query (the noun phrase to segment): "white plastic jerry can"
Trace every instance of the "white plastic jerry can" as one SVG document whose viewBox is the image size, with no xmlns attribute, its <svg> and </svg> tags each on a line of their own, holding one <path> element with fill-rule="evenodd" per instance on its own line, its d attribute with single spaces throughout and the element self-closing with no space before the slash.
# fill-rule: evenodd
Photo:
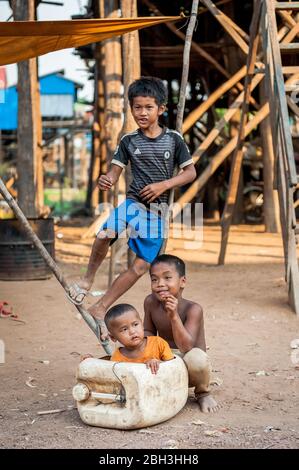
<svg viewBox="0 0 299 470">
<path fill-rule="evenodd" d="M 184 406 L 188 397 L 188 372 L 183 360 L 176 355 L 173 360 L 161 362 L 157 374 L 152 374 L 151 370 L 147 368 L 145 364 L 136 363 L 116 362 L 93 358 L 87 358 L 79 364 L 77 372 L 78 383 L 73 387 L 73 396 L 77 403 L 77 407 L 82 421 L 88 425 L 125 430 L 147 427 L 164 421 L 176 415 Z"/>
</svg>

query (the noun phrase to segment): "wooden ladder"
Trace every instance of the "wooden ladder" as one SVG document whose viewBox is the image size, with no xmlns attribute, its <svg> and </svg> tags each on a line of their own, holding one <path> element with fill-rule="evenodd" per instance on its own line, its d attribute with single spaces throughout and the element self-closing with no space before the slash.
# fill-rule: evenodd
<svg viewBox="0 0 299 470">
<path fill-rule="evenodd" d="M 294 193 L 299 182 L 295 162 L 288 107 L 299 117 L 299 108 L 288 93 L 296 90 L 295 80 L 297 84 L 299 98 L 299 67 L 283 67 L 282 60 L 282 55 L 299 53 L 299 42 L 291 42 L 299 39 L 299 2 L 279 2 L 271 0 L 257 0 L 255 6 L 250 35 L 249 49 L 247 57 L 247 72 L 244 89 L 244 99 L 237 145 L 234 153 L 227 199 L 221 222 L 222 228 L 221 248 L 219 258 L 219 265 L 224 263 L 229 231 L 235 205 L 243 154 L 243 146 L 245 138 L 244 130 L 247 123 L 252 80 L 257 71 L 255 67 L 256 60 L 262 55 L 265 66 L 265 76 L 269 97 L 269 109 L 272 133 L 273 147 L 275 158 L 275 188 L 278 192 L 279 198 L 281 228 L 283 241 L 285 264 L 285 276 L 288 287 L 289 302 L 294 311 L 299 315 L 299 278 L 298 263 L 296 251 L 296 237 L 299 233 L 299 227 L 296 223 L 296 218 L 294 204 Z M 281 17 L 286 28 L 286 32 L 279 43 L 277 24 L 277 14 Z M 291 75 L 285 82 L 284 75 Z"/>
</svg>

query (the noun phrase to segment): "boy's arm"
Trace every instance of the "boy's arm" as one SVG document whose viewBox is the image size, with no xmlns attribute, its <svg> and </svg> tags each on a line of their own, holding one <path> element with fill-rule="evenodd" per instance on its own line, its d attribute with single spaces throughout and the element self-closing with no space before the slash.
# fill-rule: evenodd
<svg viewBox="0 0 299 470">
<path fill-rule="evenodd" d="M 157 330 L 154 324 L 153 323 L 151 316 L 150 308 L 151 302 L 151 295 L 147 296 L 144 302 L 144 313 L 145 311 L 144 318 L 144 330 L 145 336 L 156 336 L 157 334 Z"/>
<path fill-rule="evenodd" d="M 102 175 L 99 177 L 98 184 L 101 190 L 109 190 L 118 180 L 122 172 L 123 168 L 123 167 L 120 166 L 115 164 L 111 164 L 111 167 L 109 171 L 106 175 Z"/>
<path fill-rule="evenodd" d="M 198 337 L 200 336 L 200 345 L 201 349 L 206 350 L 204 335 L 203 314 L 202 307 L 198 304 L 192 304 L 189 308 L 186 315 L 186 320 L 183 324 L 178 312 L 178 300 L 173 296 L 169 296 L 165 302 L 165 309 L 171 324 L 172 332 L 174 341 L 177 347 L 181 352 L 186 353 L 194 347 L 196 346 Z"/>
<path fill-rule="evenodd" d="M 173 188 L 183 186 L 193 181 L 196 177 L 196 171 L 193 163 L 188 164 L 190 165 L 185 166 L 179 174 L 167 180 L 162 181 L 157 183 L 153 183 L 144 187 L 140 192 L 140 197 L 150 204 L 152 202 L 163 193 Z"/>
</svg>

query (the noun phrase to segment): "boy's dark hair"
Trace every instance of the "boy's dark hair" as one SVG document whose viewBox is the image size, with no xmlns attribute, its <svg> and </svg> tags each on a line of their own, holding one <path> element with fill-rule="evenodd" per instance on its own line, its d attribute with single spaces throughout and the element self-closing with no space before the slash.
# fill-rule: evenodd
<svg viewBox="0 0 299 470">
<path fill-rule="evenodd" d="M 120 316 L 129 311 L 133 310 L 137 312 L 136 310 L 132 305 L 128 304 L 117 304 L 108 310 L 104 318 L 105 323 L 107 327 L 111 321 L 112 320 Z"/>
<path fill-rule="evenodd" d="M 166 263 L 174 266 L 180 277 L 186 276 L 185 275 L 186 270 L 185 268 L 185 264 L 183 260 L 176 256 L 167 254 L 162 254 L 157 257 L 151 264 L 150 269 L 150 273 L 152 268 L 152 267 L 160 263 Z"/>
<path fill-rule="evenodd" d="M 154 98 L 158 106 L 165 105 L 167 102 L 167 90 L 162 80 L 158 78 L 149 76 L 147 77 L 141 77 L 130 84 L 128 91 L 128 99 L 132 108 L 134 98 L 140 96 L 146 97 L 150 97 Z"/>
</svg>

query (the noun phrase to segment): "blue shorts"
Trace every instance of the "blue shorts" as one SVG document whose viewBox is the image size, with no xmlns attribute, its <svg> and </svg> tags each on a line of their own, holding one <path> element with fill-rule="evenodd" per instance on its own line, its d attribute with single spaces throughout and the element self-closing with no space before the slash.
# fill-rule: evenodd
<svg viewBox="0 0 299 470">
<path fill-rule="evenodd" d="M 164 220 L 158 215 L 146 209 L 144 205 L 132 199 L 127 199 L 113 210 L 109 217 L 99 230 L 98 233 L 103 230 L 110 230 L 116 233 L 116 237 L 111 241 L 111 245 L 118 238 L 127 238 L 126 229 L 127 229 L 129 238 L 128 245 L 137 256 L 150 264 L 158 255 L 163 243 L 164 225 Z"/>
</svg>

